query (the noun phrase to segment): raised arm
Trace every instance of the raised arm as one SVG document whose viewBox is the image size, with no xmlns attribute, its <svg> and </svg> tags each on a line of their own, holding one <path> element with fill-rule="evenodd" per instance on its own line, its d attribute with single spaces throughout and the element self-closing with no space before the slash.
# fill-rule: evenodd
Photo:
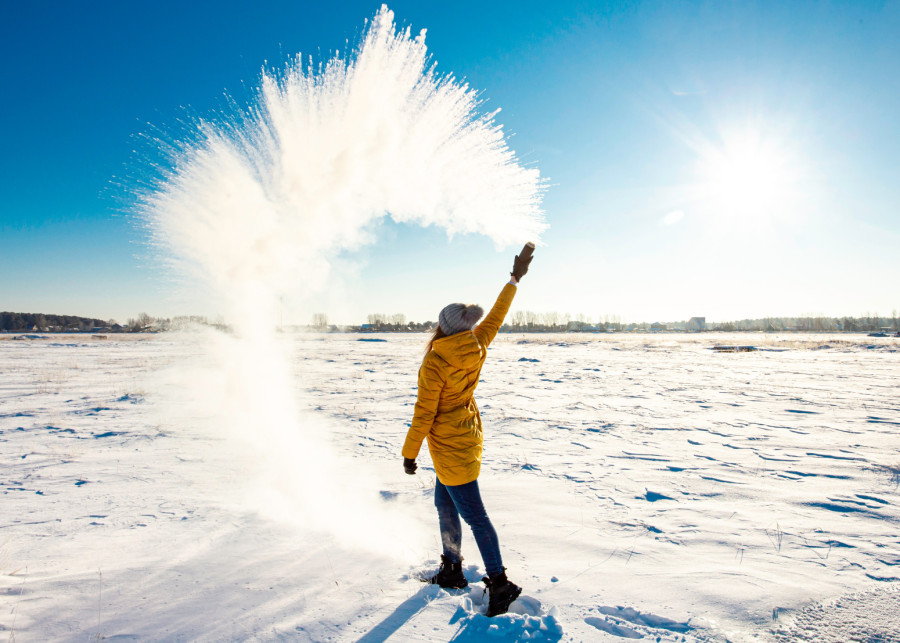
<svg viewBox="0 0 900 643">
<path fill-rule="evenodd" d="M 444 382 L 435 362 L 436 357 L 432 355 L 426 357 L 419 371 L 417 401 L 415 405 L 413 419 L 402 450 L 402 457 L 414 460 L 417 456 L 423 441 L 431 430 L 437 410 Z"/>
<path fill-rule="evenodd" d="M 513 269 L 509 283 L 503 289 L 494 305 L 481 324 L 474 329 L 474 333 L 479 342 L 485 347 L 489 346 L 496 336 L 508 312 L 516 292 L 518 282 L 527 272 L 532 259 L 532 253 L 535 247 L 533 243 L 527 243 L 520 254 L 515 257 Z"/>
<path fill-rule="evenodd" d="M 485 347 L 489 346 L 496 336 L 508 312 L 517 290 L 513 277 L 504 287 L 494 305 L 481 323 L 473 331 L 480 344 Z"/>
</svg>

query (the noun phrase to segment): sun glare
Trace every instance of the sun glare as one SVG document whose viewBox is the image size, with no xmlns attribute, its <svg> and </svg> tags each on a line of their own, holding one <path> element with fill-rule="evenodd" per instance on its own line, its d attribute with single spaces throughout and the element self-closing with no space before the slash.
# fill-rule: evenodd
<svg viewBox="0 0 900 643">
<path fill-rule="evenodd" d="M 768 140 L 755 131 L 750 130 L 724 137 L 720 145 L 710 147 L 703 155 L 699 168 L 700 189 L 699 200 L 711 208 L 715 214 L 720 215 L 760 218 L 778 216 L 788 212 L 798 196 L 798 174 L 792 153 L 776 140 Z"/>
</svg>

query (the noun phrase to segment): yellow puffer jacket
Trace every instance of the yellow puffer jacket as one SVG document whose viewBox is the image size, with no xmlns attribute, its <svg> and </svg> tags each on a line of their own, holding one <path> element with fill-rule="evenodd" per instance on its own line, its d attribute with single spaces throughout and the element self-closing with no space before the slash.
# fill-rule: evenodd
<svg viewBox="0 0 900 643">
<path fill-rule="evenodd" d="M 487 348 L 496 336 L 516 293 L 516 286 L 507 284 L 483 322 L 471 331 L 465 331 L 435 341 L 432 349 L 425 357 L 418 373 L 418 395 L 413 419 L 402 450 L 402 457 L 416 459 L 423 441 L 426 437 L 437 476 L 444 485 L 454 486 L 468 483 L 479 477 L 483 446 L 483 429 L 478 407 L 473 397 L 487 353 Z"/>
</svg>

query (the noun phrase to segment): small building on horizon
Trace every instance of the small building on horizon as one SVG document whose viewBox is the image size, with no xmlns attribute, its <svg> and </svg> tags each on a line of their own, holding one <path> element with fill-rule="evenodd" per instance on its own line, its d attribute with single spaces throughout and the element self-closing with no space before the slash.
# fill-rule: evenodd
<svg viewBox="0 0 900 643">
<path fill-rule="evenodd" d="M 690 332 L 701 332 L 706 330 L 706 324 L 705 317 L 693 317 L 686 323 L 686 330 Z"/>
</svg>

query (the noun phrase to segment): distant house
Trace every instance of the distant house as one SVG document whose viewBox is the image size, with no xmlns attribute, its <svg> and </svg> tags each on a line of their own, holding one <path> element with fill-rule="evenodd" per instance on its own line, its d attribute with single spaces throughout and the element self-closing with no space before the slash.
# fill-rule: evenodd
<svg viewBox="0 0 900 643">
<path fill-rule="evenodd" d="M 587 322 L 571 320 L 567 323 L 566 328 L 567 332 L 590 332 L 598 330 L 598 326 Z"/>
<path fill-rule="evenodd" d="M 669 328 L 664 324 L 657 322 L 655 322 L 650 325 L 650 332 L 656 332 L 665 331 Z"/>
<path fill-rule="evenodd" d="M 686 330 L 690 332 L 700 332 L 706 330 L 706 324 L 705 317 L 693 317 L 686 323 Z"/>
</svg>

